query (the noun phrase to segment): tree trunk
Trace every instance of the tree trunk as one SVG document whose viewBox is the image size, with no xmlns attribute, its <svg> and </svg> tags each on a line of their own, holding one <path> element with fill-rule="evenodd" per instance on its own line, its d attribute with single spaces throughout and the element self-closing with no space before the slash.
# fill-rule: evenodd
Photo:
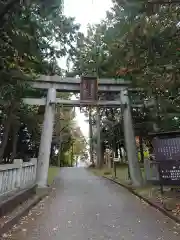
<svg viewBox="0 0 180 240">
<path fill-rule="evenodd" d="M 4 152 L 3 156 L 2 160 L 3 158 L 3 163 L 6 164 L 10 162 L 10 158 L 12 151 L 12 141 L 13 140 L 9 139 L 9 136 L 8 139 Z"/>
<path fill-rule="evenodd" d="M 62 167 L 61 164 L 62 166 L 61 162 L 61 158 L 62 154 L 61 155 L 62 147 L 62 141 L 60 137 L 60 143 L 59 147 L 58 151 L 59 149 L 58 156 L 58 167 Z"/>
<path fill-rule="evenodd" d="M 12 141 L 12 149 L 11 160 L 10 158 L 11 162 L 11 164 L 16 156 L 17 152 L 17 146 L 18 136 L 19 126 L 15 126 L 13 130 Z"/>
<path fill-rule="evenodd" d="M 122 149 L 120 145 L 119 147 L 120 154 L 121 162 L 123 162 L 124 161 L 123 156 Z"/>
<path fill-rule="evenodd" d="M 91 161 L 92 165 L 95 165 L 94 159 L 93 156 L 94 158 L 93 153 L 93 139 L 92 141 L 93 137 L 93 133 L 92 122 L 92 110 L 90 107 L 89 112 L 89 139 L 90 151 L 89 149 L 90 153 L 90 163 Z"/>
<path fill-rule="evenodd" d="M 119 147 L 117 143 L 115 143 L 115 157 L 118 158 L 118 147 Z"/>
<path fill-rule="evenodd" d="M 101 142 L 101 156 L 102 162 L 101 163 L 103 167 L 105 163 L 104 155 L 105 151 L 103 144 Z"/>
<path fill-rule="evenodd" d="M 96 130 L 97 138 L 97 149 L 96 147 L 97 155 L 97 167 L 100 168 L 103 166 L 102 158 L 101 153 L 101 133 L 100 118 L 100 109 L 101 108 L 97 107 L 97 114 L 96 118 L 97 117 L 96 119 L 97 123 L 96 121 L 97 127 L 97 132 Z"/>
<path fill-rule="evenodd" d="M 4 153 L 8 140 L 9 133 L 11 125 L 12 119 L 12 114 L 9 114 L 9 116 L 4 124 L 4 128 L 3 137 L 0 149 L 0 162 L 4 161 L 3 160 L 3 157 Z"/>
<path fill-rule="evenodd" d="M 143 139 L 141 134 L 140 133 L 139 140 L 139 145 L 140 151 L 141 161 L 140 159 L 141 163 L 144 163 L 144 154 L 143 143 Z"/>
</svg>

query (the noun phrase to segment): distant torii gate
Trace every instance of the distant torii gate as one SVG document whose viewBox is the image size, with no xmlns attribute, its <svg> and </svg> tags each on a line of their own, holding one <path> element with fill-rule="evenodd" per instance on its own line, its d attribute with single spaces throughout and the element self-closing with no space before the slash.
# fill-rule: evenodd
<svg viewBox="0 0 180 240">
<path fill-rule="evenodd" d="M 138 161 L 136 149 L 135 139 L 133 127 L 129 100 L 128 95 L 128 87 L 131 82 L 125 81 L 121 79 L 98 79 L 98 92 L 108 92 L 117 94 L 117 99 L 113 101 L 105 101 L 107 100 L 100 101 L 98 100 L 93 102 L 91 101 L 67 100 L 56 98 L 56 91 L 63 92 L 67 92 L 80 93 L 81 78 L 63 78 L 59 76 L 45 76 L 41 75 L 37 80 L 27 81 L 31 86 L 36 89 L 44 89 L 48 90 L 46 98 L 23 98 L 24 103 L 31 105 L 46 105 L 45 109 L 43 125 L 41 136 L 41 140 L 40 145 L 38 158 L 37 177 L 37 183 L 40 188 L 43 188 L 47 186 L 47 182 L 49 163 L 51 144 L 53 131 L 53 127 L 55 111 L 55 104 L 61 104 L 67 106 L 79 107 L 84 106 L 109 107 L 121 108 L 123 113 L 124 133 L 127 152 L 131 175 L 132 180 L 134 184 L 139 185 L 141 184 L 141 179 L 137 179 L 135 172 L 138 171 Z M 97 127 L 100 132 L 100 122 L 97 122 Z M 100 148 L 100 136 L 98 139 L 98 145 Z M 100 156 L 98 153 L 98 159 Z"/>
</svg>

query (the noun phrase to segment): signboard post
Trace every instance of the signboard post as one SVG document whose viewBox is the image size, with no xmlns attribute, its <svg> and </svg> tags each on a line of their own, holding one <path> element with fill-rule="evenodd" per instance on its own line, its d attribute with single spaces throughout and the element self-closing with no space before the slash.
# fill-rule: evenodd
<svg viewBox="0 0 180 240">
<path fill-rule="evenodd" d="M 115 179 L 117 175 L 117 170 L 116 172 L 117 168 L 117 165 L 116 167 L 117 163 L 121 160 L 120 159 L 115 157 L 116 158 L 113 158 L 114 165 L 114 169 Z"/>
</svg>

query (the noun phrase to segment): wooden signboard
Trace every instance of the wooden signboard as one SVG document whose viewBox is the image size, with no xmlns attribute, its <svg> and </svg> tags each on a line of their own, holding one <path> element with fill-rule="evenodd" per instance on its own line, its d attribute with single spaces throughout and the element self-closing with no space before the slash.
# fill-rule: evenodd
<svg viewBox="0 0 180 240">
<path fill-rule="evenodd" d="M 97 78 L 93 77 L 89 77 L 83 76 L 81 77 L 80 92 L 80 101 L 91 101 L 89 102 L 93 101 L 96 101 L 98 98 L 98 85 Z"/>
</svg>

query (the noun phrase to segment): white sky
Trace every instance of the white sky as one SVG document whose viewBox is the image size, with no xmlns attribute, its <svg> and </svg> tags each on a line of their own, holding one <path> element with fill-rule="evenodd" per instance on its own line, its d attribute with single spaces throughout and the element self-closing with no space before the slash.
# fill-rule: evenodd
<svg viewBox="0 0 180 240">
<path fill-rule="evenodd" d="M 77 22 L 81 24 L 81 31 L 86 32 L 86 27 L 89 22 L 91 24 L 95 23 L 99 23 L 104 17 L 105 19 L 106 11 L 109 10 L 112 5 L 111 0 L 64 0 L 64 12 L 66 16 L 76 17 L 76 22 Z"/>
<path fill-rule="evenodd" d="M 86 33 L 86 29 L 89 22 L 91 24 L 98 23 L 106 16 L 106 11 L 111 9 L 112 4 L 111 0 L 64 0 L 64 14 L 67 16 L 75 17 L 76 21 L 76 22 L 81 24 L 81 28 L 80 30 L 85 33 Z M 82 132 L 86 138 L 88 138 L 89 130 L 88 124 L 89 123 L 85 122 L 85 118 L 84 114 L 80 113 L 80 111 L 77 107 L 76 112 L 77 118 L 76 116 L 77 123 L 80 127 Z M 65 65 L 62 63 L 61 63 L 61 64 Z"/>
</svg>

